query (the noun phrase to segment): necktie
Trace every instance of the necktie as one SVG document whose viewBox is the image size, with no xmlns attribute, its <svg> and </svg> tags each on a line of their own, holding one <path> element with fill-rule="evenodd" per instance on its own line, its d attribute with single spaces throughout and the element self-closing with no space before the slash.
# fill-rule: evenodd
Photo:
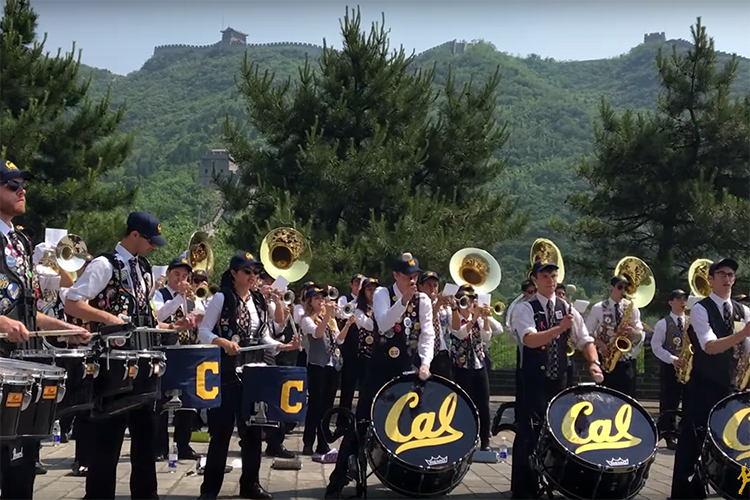
<svg viewBox="0 0 750 500">
<path fill-rule="evenodd" d="M 441 346 L 440 338 L 442 337 L 441 324 L 440 322 L 439 311 L 433 315 L 433 326 L 435 335 L 434 348 L 434 352 L 436 356 L 440 352 Z"/>
<path fill-rule="evenodd" d="M 684 327 L 682 318 L 677 318 L 677 327 L 680 334 L 683 334 L 684 332 Z"/>
<path fill-rule="evenodd" d="M 620 305 L 619 303 L 615 303 L 615 316 L 616 328 L 620 323 L 622 319 L 622 314 L 621 310 Z"/>
<path fill-rule="evenodd" d="M 732 314 L 730 308 L 729 301 L 723 303 L 723 321 L 728 335 L 733 333 L 733 327 Z M 744 342 L 740 342 L 734 349 L 734 357 L 738 359 L 743 355 L 744 348 Z"/>
<path fill-rule="evenodd" d="M 554 338 L 550 343 L 548 347 L 548 363 L 549 367 L 548 374 L 548 378 L 556 379 L 558 375 L 558 338 Z M 554 327 L 554 316 L 553 312 L 552 301 L 548 299 L 546 310 L 548 325 L 548 329 Z"/>
<path fill-rule="evenodd" d="M 239 331 L 238 333 L 241 338 L 246 338 L 250 336 L 250 332 L 251 320 L 249 311 L 246 304 L 238 297 L 237 324 Z"/>
<path fill-rule="evenodd" d="M 146 295 L 137 271 L 137 263 L 135 258 L 129 260 L 131 278 L 133 285 L 134 294 L 136 299 L 138 312 L 142 314 L 146 312 L 147 308 L 147 304 Z"/>
<path fill-rule="evenodd" d="M 25 287 L 29 288 L 31 285 L 31 281 L 29 275 L 29 267 L 27 259 L 26 251 L 18 235 L 15 231 L 8 232 L 8 238 L 12 248 L 11 251 L 15 260 L 15 267 L 18 275 L 23 281 Z"/>
</svg>

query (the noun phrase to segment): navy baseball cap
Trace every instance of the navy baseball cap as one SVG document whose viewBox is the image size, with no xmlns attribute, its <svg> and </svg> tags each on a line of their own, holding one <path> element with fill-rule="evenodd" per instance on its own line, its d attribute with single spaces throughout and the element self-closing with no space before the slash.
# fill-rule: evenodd
<svg viewBox="0 0 750 500">
<path fill-rule="evenodd" d="M 251 253 L 247 252 L 238 252 L 230 261 L 230 270 L 237 270 L 249 268 L 258 266 L 259 262 L 255 259 Z"/>
<path fill-rule="evenodd" d="M 616 287 L 621 284 L 627 286 L 631 283 L 628 280 L 623 277 L 616 276 L 611 279 L 610 283 L 612 287 Z"/>
<path fill-rule="evenodd" d="M 178 267 L 183 267 L 187 268 L 189 272 L 192 272 L 192 268 L 188 260 L 185 256 L 181 256 L 176 258 L 171 261 L 168 267 L 168 271 Z"/>
<path fill-rule="evenodd" d="M 145 238 L 150 242 L 158 247 L 165 246 L 167 242 L 161 233 L 161 225 L 158 219 L 151 213 L 144 211 L 130 213 L 127 220 L 127 227 L 128 233 L 135 231 Z"/>
<path fill-rule="evenodd" d="M 737 262 L 730 258 L 726 258 L 728 259 L 723 259 L 718 262 L 712 264 L 709 268 L 708 274 L 713 276 L 716 270 L 723 267 L 727 267 L 731 268 L 735 273 L 739 267 Z"/>
<path fill-rule="evenodd" d="M 363 274 L 359 273 L 355 273 L 352 277 L 350 281 L 350 283 L 357 281 L 361 282 L 365 277 Z"/>
<path fill-rule="evenodd" d="M 534 264 L 532 271 L 532 275 L 535 275 L 541 272 L 551 270 L 558 270 L 559 266 L 553 261 L 546 259 L 542 260 L 537 260 Z"/>
<path fill-rule="evenodd" d="M 380 286 L 380 284 L 377 278 L 369 277 L 368 277 L 363 278 L 363 279 L 361 287 L 363 290 L 372 285 L 379 286 Z"/>
<path fill-rule="evenodd" d="M 323 296 L 327 295 L 327 289 L 323 288 L 316 284 L 313 284 L 305 289 L 305 300 L 309 300 L 315 296 Z"/>
<path fill-rule="evenodd" d="M 394 271 L 399 272 L 403 274 L 408 275 L 416 274 L 421 272 L 418 261 L 413 257 L 411 253 L 404 253 L 397 259 L 394 267 Z"/>
<path fill-rule="evenodd" d="M 195 280 L 199 279 L 203 280 L 208 281 L 208 276 L 206 270 L 203 269 L 193 270 L 192 279 Z"/>
<path fill-rule="evenodd" d="M 439 280 L 438 275 L 436 272 L 432 271 L 425 271 L 418 277 L 418 282 L 420 285 L 424 284 L 427 280 L 432 279 Z"/>
<path fill-rule="evenodd" d="M 15 179 L 19 179 L 28 180 L 31 176 L 29 172 L 20 170 L 18 168 L 15 164 L 8 160 L 2 159 L 0 162 L 0 182 L 4 182 Z"/>
<path fill-rule="evenodd" d="M 686 298 L 688 297 L 688 293 L 681 289 L 674 289 L 670 294 L 669 299 L 670 301 L 679 298 Z"/>
</svg>

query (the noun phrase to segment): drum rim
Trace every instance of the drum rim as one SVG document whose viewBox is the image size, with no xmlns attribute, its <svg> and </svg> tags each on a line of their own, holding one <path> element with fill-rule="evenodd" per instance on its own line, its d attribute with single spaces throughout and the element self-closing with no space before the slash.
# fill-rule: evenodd
<svg viewBox="0 0 750 500">
<path fill-rule="evenodd" d="M 37 363 L 32 361 L 28 361 L 16 358 L 4 358 L 4 361 L 10 362 L 7 366 L 14 367 L 26 373 L 41 373 L 50 377 L 48 378 L 53 378 L 56 376 L 64 377 L 67 373 L 65 368 L 50 364 Z M 23 366 L 25 365 L 34 365 L 32 366 Z"/>
<path fill-rule="evenodd" d="M 0 370 L 0 387 L 6 384 L 13 385 L 30 385 L 34 383 L 34 378 L 26 372 L 15 372 L 5 373 Z"/>
<path fill-rule="evenodd" d="M 137 351 L 133 350 L 125 350 L 113 349 L 108 352 L 104 352 L 100 354 L 100 358 L 104 358 L 108 357 L 118 359 L 137 359 L 138 355 L 137 356 Z"/>
<path fill-rule="evenodd" d="M 455 386 L 455 392 L 464 397 L 465 400 L 470 403 L 477 427 L 477 435 L 472 446 L 470 451 L 458 460 L 454 461 L 451 465 L 455 465 L 470 460 L 474 453 L 479 448 L 479 425 L 480 427 L 478 409 L 466 392 L 456 383 L 449 379 L 435 374 L 431 374 L 428 380 L 435 378 L 440 381 L 444 381 L 449 385 Z M 391 450 L 387 448 L 378 434 L 374 424 L 371 425 L 371 435 L 376 439 L 377 445 L 398 463 L 408 469 L 417 471 L 426 470 L 438 471 L 442 469 L 448 471 L 455 467 L 447 467 L 441 468 L 437 467 L 423 466 L 407 462 L 398 456 Z M 373 398 L 370 410 L 370 421 L 374 422 L 372 418 L 376 402 L 383 391 L 398 383 L 403 379 L 416 376 L 416 372 L 409 372 L 398 376 L 391 379 L 378 390 Z M 371 461 L 371 453 L 368 445 L 368 457 Z"/>
<path fill-rule="evenodd" d="M 4 358 L 7 359 L 19 359 L 17 355 L 21 354 L 27 357 L 54 357 L 53 351 L 49 349 L 21 349 L 12 352 L 10 358 Z"/>
<path fill-rule="evenodd" d="M 707 446 L 705 442 L 709 441 L 713 444 L 713 448 L 730 461 L 741 466 L 738 462 L 728 455 L 718 444 L 710 431 L 710 426 L 711 418 L 718 406 L 727 400 L 743 395 L 750 395 L 750 389 L 746 389 L 729 395 L 721 399 L 714 405 L 709 413 L 708 420 L 708 431 L 704 440 L 703 447 Z"/>
<path fill-rule="evenodd" d="M 140 350 L 135 352 L 138 358 L 144 358 L 149 357 L 153 358 L 166 359 L 165 353 L 160 351 Z"/>
<path fill-rule="evenodd" d="M 193 349 L 221 349 L 221 347 L 217 345 L 209 344 L 178 344 L 174 345 L 164 345 L 155 347 L 156 350 L 170 350 Z"/>
<path fill-rule="evenodd" d="M 653 462 L 658 449 L 658 439 L 655 440 L 654 446 L 650 455 L 645 459 L 635 464 L 632 464 L 625 467 L 613 467 L 592 462 L 572 453 L 561 441 L 555 433 L 551 431 L 551 427 L 549 424 L 549 413 L 552 406 L 557 400 L 565 394 L 571 392 L 580 387 L 590 388 L 612 393 L 617 396 L 629 402 L 634 408 L 638 408 L 647 418 L 647 420 L 651 425 L 655 435 L 658 438 L 658 431 L 655 422 L 649 413 L 640 405 L 636 399 L 614 389 L 601 385 L 593 383 L 583 383 L 570 387 L 566 388 L 553 397 L 548 404 L 545 413 L 545 417 L 546 427 L 550 429 L 549 434 L 565 451 L 571 455 L 574 460 L 599 468 L 606 471 L 622 471 L 626 469 L 638 470 L 645 465 Z"/>
</svg>

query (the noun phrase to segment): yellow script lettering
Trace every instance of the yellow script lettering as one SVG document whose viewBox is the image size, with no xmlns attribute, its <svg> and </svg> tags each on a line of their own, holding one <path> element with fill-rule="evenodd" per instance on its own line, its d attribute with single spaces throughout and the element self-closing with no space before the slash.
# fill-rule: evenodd
<svg viewBox="0 0 750 500">
<path fill-rule="evenodd" d="M 302 380 L 288 380 L 282 386 L 281 391 L 280 406 L 283 411 L 290 414 L 295 414 L 300 412 L 302 408 L 302 403 L 298 402 L 294 404 L 291 404 L 290 400 L 292 388 L 298 392 L 302 392 L 304 388 L 304 384 Z"/>
<path fill-rule="evenodd" d="M 401 434 L 398 424 L 402 412 L 408 403 L 410 408 L 415 408 L 420 400 L 416 392 L 410 392 L 399 398 L 388 413 L 385 424 L 385 430 L 386 436 L 393 441 L 401 444 L 395 451 L 396 455 L 407 450 L 450 443 L 458 440 L 463 436 L 463 432 L 453 429 L 451 425 L 456 411 L 458 397 L 456 393 L 452 393 L 445 398 L 439 410 L 437 417 L 439 427 L 434 430 L 435 418 L 435 412 L 427 412 L 417 415 L 412 422 L 409 434 L 405 435 Z"/>
<path fill-rule="evenodd" d="M 722 438 L 726 446 L 736 451 L 743 452 L 736 459 L 739 463 L 739 461 L 750 457 L 750 444 L 745 444 L 740 442 L 738 434 L 739 428 L 743 420 L 747 419 L 750 420 L 750 408 L 743 408 L 735 413 L 728 421 L 724 429 Z"/>
<path fill-rule="evenodd" d="M 629 434 L 632 415 L 632 407 L 628 404 L 622 405 L 615 416 L 614 423 L 616 434 L 611 435 L 613 421 L 608 419 L 597 420 L 589 424 L 587 437 L 583 438 L 576 433 L 575 423 L 579 414 L 591 415 L 593 411 L 593 405 L 589 402 L 579 402 L 572 406 L 564 417 L 562 425 L 562 434 L 569 442 L 579 445 L 573 453 L 578 454 L 588 451 L 611 449 L 624 449 L 638 445 L 642 440 Z"/>
<path fill-rule="evenodd" d="M 215 361 L 205 361 L 198 365 L 196 372 L 196 392 L 197 396 L 204 400 L 213 400 L 217 398 L 219 393 L 219 387 L 217 385 L 210 389 L 207 389 L 206 380 L 206 373 L 210 372 L 214 374 L 219 374 L 219 363 Z"/>
</svg>

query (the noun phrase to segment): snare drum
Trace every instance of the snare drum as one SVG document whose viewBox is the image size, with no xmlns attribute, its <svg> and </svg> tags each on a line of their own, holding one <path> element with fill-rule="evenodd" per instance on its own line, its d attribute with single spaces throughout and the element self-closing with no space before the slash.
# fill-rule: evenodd
<svg viewBox="0 0 750 500">
<path fill-rule="evenodd" d="M 161 378 L 166 369 L 166 357 L 164 352 L 154 351 L 135 351 L 138 359 L 137 365 L 138 367 L 133 387 L 133 395 L 143 396 L 144 402 L 154 401 L 161 396 Z"/>
<path fill-rule="evenodd" d="M 214 345 L 176 345 L 164 346 L 157 348 L 165 354 L 168 369 L 164 373 L 161 382 L 161 389 L 165 397 L 176 395 L 182 403 L 182 408 L 198 409 L 209 408 L 218 408 L 221 404 L 221 377 L 220 372 L 221 347 Z"/>
<path fill-rule="evenodd" d="M 703 446 L 699 469 L 702 475 L 723 498 L 731 499 L 750 498 L 750 483 L 743 485 L 741 478 L 743 471 L 743 466 L 750 468 L 750 452 L 747 447 L 750 442 L 750 391 L 745 391 L 727 397 L 718 402 L 710 412 L 708 423 L 708 431 Z"/>
<path fill-rule="evenodd" d="M 305 367 L 287 366 L 275 366 L 260 364 L 251 364 L 242 367 L 242 384 L 243 388 L 242 403 L 242 419 L 247 420 L 255 414 L 255 402 L 265 402 L 268 407 L 265 411 L 267 420 L 271 422 L 304 422 L 306 413 L 307 379 L 307 371 Z"/>
<path fill-rule="evenodd" d="M 99 376 L 95 379 L 94 388 L 95 397 L 102 398 L 133 392 L 133 382 L 137 374 L 138 368 L 138 358 L 135 351 L 111 350 L 113 351 L 101 353 L 98 360 L 100 368 Z"/>
<path fill-rule="evenodd" d="M 52 435 L 53 424 L 57 418 L 56 411 L 59 402 L 63 400 L 66 392 L 66 373 L 64 369 L 56 366 L 25 361 L 18 359 L 4 359 L 3 363 L 25 373 L 34 379 L 31 391 L 31 404 L 21 412 L 21 417 L 18 424 L 17 433 L 18 438 L 43 439 Z"/>
<path fill-rule="evenodd" d="M 389 381 L 375 396 L 371 409 L 372 425 L 367 445 L 367 454 L 374 473 L 391 490 L 410 497 L 421 498 L 445 495 L 458 486 L 468 471 L 472 461 L 472 457 L 479 444 L 479 418 L 475 405 L 464 391 L 452 381 L 434 375 L 424 382 L 419 382 L 415 374 L 406 374 Z"/>
<path fill-rule="evenodd" d="M 22 412 L 31 402 L 31 393 L 34 383 L 34 379 L 25 372 L 21 371 L 14 367 L 4 363 L 5 359 L 0 358 L 0 411 L 0 442 L 7 441 L 11 441 L 17 439 L 19 420 Z"/>
<path fill-rule="evenodd" d="M 546 417 L 537 445 L 534 458 L 537 467 L 549 484 L 567 498 L 582 499 L 629 499 L 637 495 L 645 484 L 651 465 L 655 459 L 657 439 L 657 429 L 651 416 L 632 398 L 612 389 L 591 384 L 582 384 L 564 390 L 552 399 L 547 408 Z"/>
</svg>

